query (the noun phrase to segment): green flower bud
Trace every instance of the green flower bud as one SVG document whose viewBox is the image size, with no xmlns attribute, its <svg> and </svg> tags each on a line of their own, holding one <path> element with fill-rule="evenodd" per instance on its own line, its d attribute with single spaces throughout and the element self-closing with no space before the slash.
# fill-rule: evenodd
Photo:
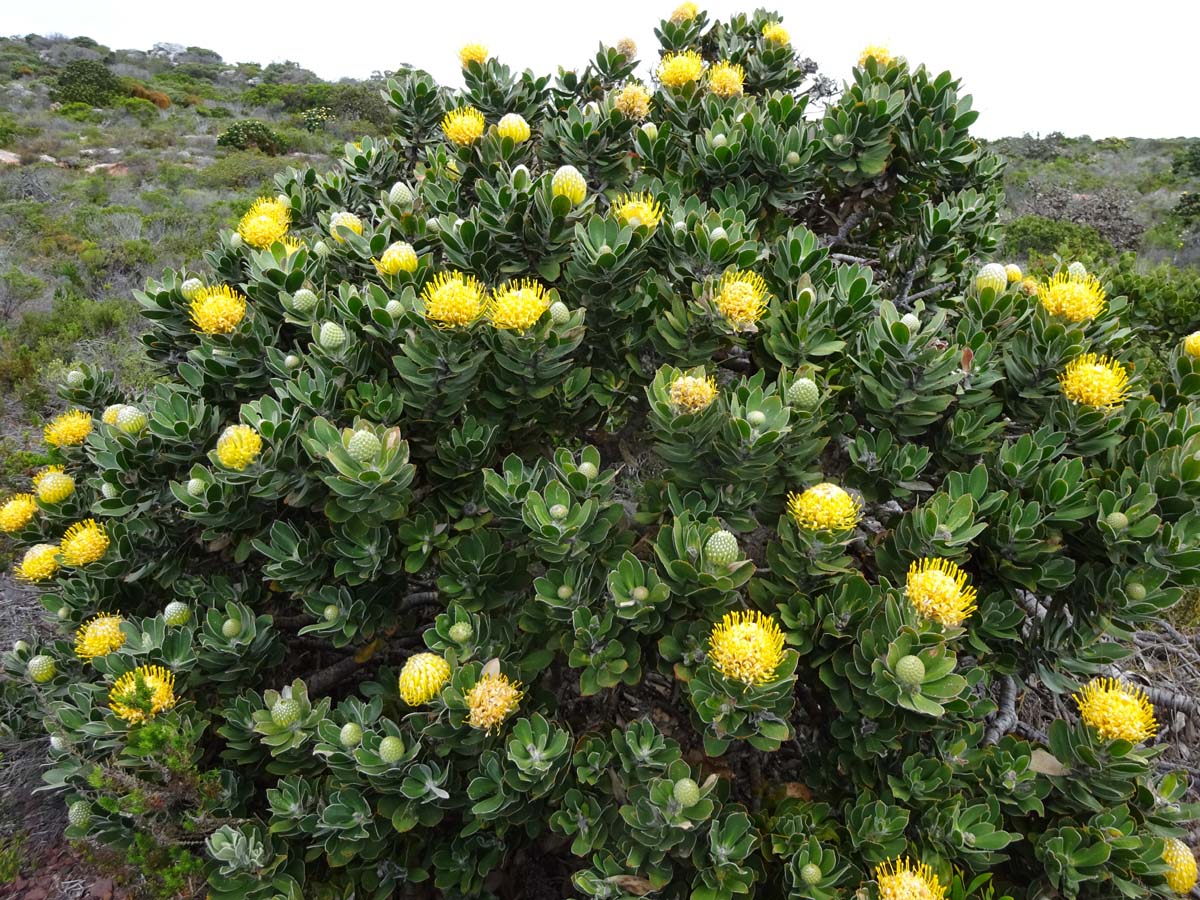
<svg viewBox="0 0 1200 900">
<path fill-rule="evenodd" d="M 241 249 L 244 243 L 243 239 L 239 233 L 233 232 L 230 237 L 230 246 L 234 249 Z"/>
<path fill-rule="evenodd" d="M 1070 277 L 1076 279 L 1085 279 L 1088 273 L 1086 268 L 1083 263 L 1076 261 L 1069 264 L 1067 271 Z"/>
<path fill-rule="evenodd" d="M 567 306 L 560 301 L 556 301 L 549 307 L 549 312 L 552 322 L 558 325 L 564 324 L 570 319 L 570 312 Z"/>
<path fill-rule="evenodd" d="M 397 182 L 391 188 L 388 195 L 388 199 L 390 204 L 406 211 L 413 207 L 414 199 L 412 192 L 406 184 L 402 182 Z"/>
<path fill-rule="evenodd" d="M 589 480 L 595 479 L 598 475 L 598 471 L 597 466 L 589 461 L 583 461 L 578 467 L 577 471 Z"/>
<path fill-rule="evenodd" d="M 788 389 L 787 399 L 790 404 L 802 410 L 809 410 L 814 409 L 820 404 L 820 390 L 814 381 L 804 376 L 795 380 Z"/>
<path fill-rule="evenodd" d="M 117 486 L 108 482 L 104 482 L 101 486 L 101 493 L 104 499 L 115 499 L 120 491 Z"/>
<path fill-rule="evenodd" d="M 647 121 L 640 126 L 642 131 L 646 134 L 651 141 L 656 140 L 659 132 L 657 125 L 651 121 Z"/>
<path fill-rule="evenodd" d="M 229 618 L 224 621 L 222 625 L 222 633 L 225 638 L 232 639 L 240 635 L 242 631 L 242 624 L 240 620 L 233 618 Z"/>
<path fill-rule="evenodd" d="M 85 381 L 86 377 L 85 373 L 78 369 L 71 369 L 66 376 L 66 382 L 68 386 L 75 387 L 81 385 Z"/>
<path fill-rule="evenodd" d="M 345 346 L 347 339 L 346 333 L 336 322 L 326 321 L 320 327 L 318 335 L 318 341 L 321 347 L 327 350 L 338 350 Z"/>
<path fill-rule="evenodd" d="M 271 720 L 277 726 L 283 728 L 290 728 L 299 721 L 301 710 L 299 703 L 291 698 L 281 698 L 272 707 L 270 711 Z"/>
<path fill-rule="evenodd" d="M 285 358 L 284 363 L 284 367 L 289 370 L 294 370 L 300 365 L 301 361 L 300 357 L 294 354 L 288 354 Z"/>
<path fill-rule="evenodd" d="M 572 586 L 564 584 L 558 587 L 556 591 L 556 596 L 562 600 L 568 600 L 574 596 L 574 590 Z"/>
<path fill-rule="evenodd" d="M 785 159 L 786 163 L 790 166 L 795 166 L 799 164 L 801 160 L 800 154 L 795 150 L 787 152 Z"/>
<path fill-rule="evenodd" d="M 673 789 L 673 795 L 675 800 L 684 809 L 689 808 L 697 803 L 700 798 L 700 790 L 698 785 L 692 778 L 682 778 L 675 782 Z"/>
<path fill-rule="evenodd" d="M 716 241 L 723 240 L 727 240 L 727 231 L 722 227 L 717 227 L 712 229 L 709 235 L 710 241 L 715 243 Z"/>
<path fill-rule="evenodd" d="M 801 878 L 805 884 L 812 886 L 817 884 L 823 879 L 823 872 L 819 866 L 811 862 L 804 865 L 801 869 Z"/>
<path fill-rule="evenodd" d="M 180 292 L 183 298 L 190 302 L 199 296 L 204 286 L 202 281 L 198 278 L 193 277 L 185 280 L 180 287 Z"/>
<path fill-rule="evenodd" d="M 169 626 L 181 626 L 187 624 L 191 617 L 191 611 L 189 606 L 185 603 L 178 601 L 172 601 L 165 606 L 163 613 L 165 623 Z"/>
<path fill-rule="evenodd" d="M 309 313 L 317 307 L 318 297 L 312 290 L 305 288 L 301 288 L 293 294 L 292 301 L 293 307 L 299 312 L 305 314 Z"/>
<path fill-rule="evenodd" d="M 91 818 L 91 806 L 86 800 L 80 800 L 73 803 L 69 806 L 67 816 L 69 825 L 79 828 L 85 828 L 90 824 Z"/>
<path fill-rule="evenodd" d="M 909 654 L 903 657 L 896 663 L 895 672 L 897 680 L 902 687 L 911 690 L 917 688 L 922 684 L 927 670 L 922 660 L 917 656 Z"/>
<path fill-rule="evenodd" d="M 719 530 L 711 535 L 706 542 L 704 552 L 706 560 L 712 565 L 718 567 L 726 567 L 736 561 L 739 555 L 739 548 L 736 539 L 732 533 L 724 530 Z"/>
<path fill-rule="evenodd" d="M 759 428 L 766 423 L 766 415 L 760 410 L 753 410 L 747 414 L 747 421 L 753 428 Z"/>
<path fill-rule="evenodd" d="M 346 445 L 347 452 L 352 458 L 361 463 L 366 463 L 375 459 L 380 451 L 382 446 L 380 439 L 372 432 L 366 429 L 361 429 L 353 433 Z"/>
<path fill-rule="evenodd" d="M 563 504 L 554 504 L 549 509 L 549 514 L 551 518 L 557 521 L 565 518 L 568 514 L 569 510 L 567 506 Z"/>
<path fill-rule="evenodd" d="M 1128 527 L 1129 521 L 1127 515 L 1119 511 L 1114 511 L 1105 516 L 1105 521 L 1108 526 L 1114 530 L 1119 531 Z"/>
<path fill-rule="evenodd" d="M 341 610 L 337 605 L 329 604 L 323 609 L 323 618 L 328 622 L 336 621 L 341 615 Z"/>
<path fill-rule="evenodd" d="M 193 477 L 187 482 L 186 489 L 188 494 L 194 498 L 199 498 L 203 496 L 208 486 L 208 482 L 198 477 Z"/>
<path fill-rule="evenodd" d="M 390 300 L 385 306 L 385 310 L 390 317 L 395 318 L 399 318 L 403 313 L 404 309 L 403 304 L 396 300 Z"/>
<path fill-rule="evenodd" d="M 387 736 L 380 742 L 378 754 L 385 764 L 391 765 L 400 760 L 404 754 L 405 748 L 403 741 L 399 737 L 393 736 Z"/>
<path fill-rule="evenodd" d="M 715 133 L 710 140 L 710 145 L 714 148 L 718 148 L 725 147 L 728 142 L 726 135 L 723 133 Z"/>
<path fill-rule="evenodd" d="M 1146 599 L 1147 594 L 1147 590 L 1145 586 L 1138 582 L 1133 582 L 1126 586 L 1126 592 L 1129 597 L 1136 602 L 1140 602 Z"/>
<path fill-rule="evenodd" d="M 361 727 L 355 723 L 347 723 L 341 729 L 339 735 L 339 740 L 343 747 L 350 748 L 357 746 L 361 741 L 363 732 Z"/>
<path fill-rule="evenodd" d="M 52 657 L 40 654 L 28 660 L 27 669 L 28 675 L 34 683 L 43 684 L 49 682 L 54 678 L 57 672 L 56 664 Z"/>
<path fill-rule="evenodd" d="M 466 622 L 457 622 L 448 629 L 448 634 L 451 639 L 457 643 L 464 643 L 470 640 L 474 635 L 474 630 L 470 623 Z"/>
<path fill-rule="evenodd" d="M 649 589 L 642 585 L 637 585 L 631 592 L 631 598 L 638 603 L 642 603 L 648 600 L 650 593 Z"/>
<path fill-rule="evenodd" d="M 24 640 L 18 639 L 12 644 L 12 651 L 15 653 L 22 653 L 26 652 L 30 649 L 30 645 Z"/>
</svg>

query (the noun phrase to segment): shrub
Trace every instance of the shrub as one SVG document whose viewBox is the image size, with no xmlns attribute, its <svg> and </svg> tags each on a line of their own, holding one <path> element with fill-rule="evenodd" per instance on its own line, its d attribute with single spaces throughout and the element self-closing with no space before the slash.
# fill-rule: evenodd
<svg viewBox="0 0 1200 900">
<path fill-rule="evenodd" d="M 1200 329 L 1200 271 L 1193 269 L 1183 269 L 1164 264 L 1149 268 L 1140 268 L 1134 254 L 1123 254 L 1109 277 L 1112 289 L 1128 297 L 1133 318 L 1147 329 L 1161 333 L 1151 340 L 1161 341 L 1161 335 L 1186 334 Z"/>
<path fill-rule="evenodd" d="M 108 105 L 121 90 L 120 80 L 102 63 L 95 60 L 81 59 L 69 62 L 59 74 L 53 96 L 56 101 L 63 103 L 81 103 L 93 107 L 102 107 Z"/>
<path fill-rule="evenodd" d="M 1004 235 L 1004 250 L 1008 255 L 1019 257 L 1034 254 L 1048 255 L 1060 250 L 1067 258 L 1092 257 L 1107 258 L 1114 255 L 1115 249 L 1099 235 L 1095 228 L 1063 220 L 1052 219 L 1037 215 L 1027 215 L 1015 218 L 1006 225 Z"/>
<path fill-rule="evenodd" d="M 130 96 L 147 101 L 160 109 L 168 109 L 171 105 L 171 99 L 166 93 L 147 88 L 143 85 L 137 84 L 133 84 L 130 89 Z"/>
<path fill-rule="evenodd" d="M 283 152 L 285 148 L 279 136 L 264 123 L 256 120 L 243 120 L 232 123 L 219 137 L 216 144 L 241 150 L 256 149 L 270 156 Z"/>
<path fill-rule="evenodd" d="M 213 898 L 574 895 L 598 898 L 943 898 L 1164 896 L 1185 872 L 1178 842 L 1196 816 L 1184 777 L 1163 760 L 1150 699 L 1167 736 L 1190 698 L 1137 689 L 1131 642 L 1200 579 L 1196 404 L 1200 369 L 1173 334 L 1162 342 L 1167 379 L 1126 383 L 1129 350 L 1128 303 L 1074 264 L 1032 294 L 992 262 L 1002 165 L 968 133 L 975 116 L 957 81 L 872 47 L 840 95 L 808 109 L 821 79 L 766 11 L 714 23 L 687 3 L 656 30 L 664 51 L 657 88 L 621 111 L 614 99 L 638 66 L 631 49 L 603 48 L 590 64 L 550 80 L 466 49 L 462 92 L 409 70 L 388 82 L 396 133 L 348 144 L 334 172 L 290 169 L 206 255 L 204 270 L 168 272 L 136 295 L 148 324 L 143 343 L 167 374 L 144 392 L 119 391 L 98 367 L 69 375 L 60 394 L 71 409 L 48 424 L 49 458 L 74 478 L 72 494 L 19 527 L 22 567 L 64 635 L 4 654 L 6 672 L 30 687 L 55 742 L 46 779 L 72 811 L 67 835 L 161 860 L 203 841 Z"/>
<path fill-rule="evenodd" d="M 135 97 L 126 97 L 119 100 L 117 105 L 120 109 L 134 117 L 141 125 L 146 126 L 159 118 L 159 107 L 148 100 Z"/>
</svg>

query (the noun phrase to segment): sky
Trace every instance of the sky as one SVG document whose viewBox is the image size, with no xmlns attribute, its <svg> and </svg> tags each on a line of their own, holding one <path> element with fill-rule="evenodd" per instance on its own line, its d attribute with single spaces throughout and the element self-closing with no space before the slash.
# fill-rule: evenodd
<svg viewBox="0 0 1200 900">
<path fill-rule="evenodd" d="M 815 3 L 810 0 L 716 0 L 700 4 L 715 19 L 762 5 L 778 10 L 798 50 L 818 63 L 822 73 L 843 82 L 863 46 L 876 43 L 939 72 L 948 69 L 962 79 L 980 116 L 972 131 L 985 138 L 1060 131 L 1070 136 L 1171 137 L 1200 135 L 1200 103 L 1196 102 L 1195 36 L 1200 30 L 1200 5 L 1193 0 L 1142 0 L 1134 5 L 1103 0 L 1008 0 L 1001 2 L 861 0 Z M 510 67 L 553 74 L 558 66 L 581 67 L 605 43 L 627 36 L 637 41 L 642 59 L 654 59 L 654 27 L 679 0 L 588 0 L 567 3 L 548 0 L 462 0 L 458 2 L 318 3 L 302 0 L 282 4 L 224 0 L 189 3 L 155 0 L 56 0 L 52 3 L 4 3 L 0 33 L 87 35 L 110 47 L 147 49 L 159 41 L 201 46 L 217 51 L 228 62 L 270 62 L 292 59 L 324 78 L 359 77 L 406 62 L 431 72 L 442 83 L 461 86 L 456 50 L 467 42 L 481 42 Z"/>
</svg>

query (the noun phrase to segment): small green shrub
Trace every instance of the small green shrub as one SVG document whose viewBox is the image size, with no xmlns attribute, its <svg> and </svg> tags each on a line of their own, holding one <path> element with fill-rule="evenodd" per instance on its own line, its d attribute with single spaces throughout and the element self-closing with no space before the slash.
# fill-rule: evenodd
<svg viewBox="0 0 1200 900">
<path fill-rule="evenodd" d="M 235 188 L 242 189 L 259 188 L 269 190 L 275 173 L 278 171 L 278 162 L 254 150 L 242 152 L 233 152 L 215 161 L 200 172 L 199 179 L 202 186 L 217 188 Z"/>
<path fill-rule="evenodd" d="M 144 126 L 148 125 L 159 118 L 159 107 L 149 100 L 135 97 L 125 97 L 116 102 L 117 107 L 133 116 L 138 122 Z"/>
<path fill-rule="evenodd" d="M 93 123 L 101 121 L 103 117 L 89 104 L 81 102 L 66 102 L 59 108 L 58 114 L 64 118 L 81 123 Z"/>
<path fill-rule="evenodd" d="M 217 142 L 219 146 L 230 147 L 240 150 L 256 149 L 270 156 L 278 155 L 286 149 L 279 135 L 263 122 L 256 120 L 242 120 L 231 124 L 227 130 L 219 136 Z"/>
<path fill-rule="evenodd" d="M 1036 215 L 1027 215 L 1013 219 L 1006 227 L 1004 238 L 1004 252 L 1010 256 L 1027 256 L 1034 253 L 1046 255 L 1060 251 L 1064 257 L 1074 258 L 1085 257 L 1110 258 L 1114 252 L 1112 245 L 1105 241 L 1094 228 L 1062 220 L 1055 220 Z"/>
<path fill-rule="evenodd" d="M 58 77 L 53 96 L 56 101 L 64 103 L 82 103 L 94 107 L 107 106 L 121 91 L 121 82 L 104 64 L 94 60 L 74 60 L 66 65 Z"/>
<path fill-rule="evenodd" d="M 1134 254 L 1123 254 L 1116 268 L 1109 275 L 1110 293 L 1117 295 L 1126 295 L 1135 321 L 1149 328 L 1172 335 L 1187 334 L 1200 328 L 1200 270 L 1179 268 L 1165 264 L 1150 268 L 1139 269 Z"/>
</svg>

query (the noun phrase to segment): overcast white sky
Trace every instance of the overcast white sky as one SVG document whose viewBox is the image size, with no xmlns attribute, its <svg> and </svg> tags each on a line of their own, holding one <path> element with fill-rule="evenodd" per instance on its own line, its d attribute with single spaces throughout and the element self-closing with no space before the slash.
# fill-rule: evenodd
<svg viewBox="0 0 1200 900">
<path fill-rule="evenodd" d="M 866 0 L 745 0 L 713 0 L 700 4 L 715 18 L 765 5 L 781 12 L 797 49 L 818 62 L 822 72 L 841 82 L 864 44 L 878 43 L 938 71 L 949 69 L 963 79 L 981 114 L 974 131 L 984 137 L 1062 131 L 1069 135 L 1161 137 L 1200 136 L 1195 37 L 1200 30 L 1200 5 L 1194 0 L 1143 0 L 1119 5 L 1109 0 L 995 0 L 991 2 Z M 19 3 L 4 1 L 0 33 L 84 34 L 112 47 L 146 49 L 161 41 L 208 47 L 230 61 L 295 60 L 324 78 L 359 77 L 406 62 L 428 70 L 445 84 L 462 84 L 455 52 L 462 43 L 479 40 L 512 67 L 551 73 L 559 66 L 582 66 L 603 39 L 608 44 L 627 34 L 637 40 L 643 60 L 654 56 L 653 28 L 679 0 L 463 0 L 453 3 L 426 0 L 361 3 L 313 2 L 256 3 L 245 0 L 61 0 Z"/>
</svg>

